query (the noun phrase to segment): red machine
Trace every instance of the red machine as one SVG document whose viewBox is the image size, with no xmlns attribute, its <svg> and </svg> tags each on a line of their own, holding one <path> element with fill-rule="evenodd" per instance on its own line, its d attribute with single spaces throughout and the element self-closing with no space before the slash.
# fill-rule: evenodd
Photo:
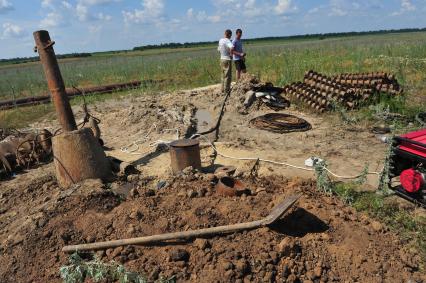
<svg viewBox="0 0 426 283">
<path fill-rule="evenodd" d="M 394 138 L 393 142 L 394 150 L 391 162 L 391 168 L 390 179 L 392 179 L 399 176 L 399 185 L 395 186 L 390 186 L 398 195 L 425 208 L 426 208 L 426 129 L 424 129 L 419 131 L 413 132 Z"/>
</svg>

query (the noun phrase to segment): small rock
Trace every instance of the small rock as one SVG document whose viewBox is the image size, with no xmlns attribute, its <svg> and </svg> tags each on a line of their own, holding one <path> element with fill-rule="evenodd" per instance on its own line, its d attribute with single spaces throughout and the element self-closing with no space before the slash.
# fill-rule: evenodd
<svg viewBox="0 0 426 283">
<path fill-rule="evenodd" d="M 315 278 L 320 278 L 322 274 L 322 267 L 320 266 L 316 266 L 313 271 Z"/>
<path fill-rule="evenodd" d="M 294 241 L 290 238 L 286 237 L 288 238 L 285 238 L 280 242 L 278 246 L 278 250 L 281 254 L 283 256 L 289 256 L 293 250 L 294 248 Z"/>
<path fill-rule="evenodd" d="M 112 257 L 110 258 L 114 258 L 121 254 L 122 250 L 123 252 L 123 247 L 118 247 L 114 249 L 110 256 Z"/>
<path fill-rule="evenodd" d="M 86 239 L 87 243 L 91 243 L 95 242 L 96 238 L 94 235 L 90 235 L 86 237 Z"/>
<path fill-rule="evenodd" d="M 279 257 L 277 252 L 276 252 L 273 251 L 269 253 L 269 255 L 272 260 L 274 264 L 277 264 L 279 260 Z"/>
<path fill-rule="evenodd" d="M 185 175 L 190 175 L 192 174 L 194 170 L 192 166 L 190 166 L 185 168 L 182 170 L 182 173 Z"/>
<path fill-rule="evenodd" d="M 232 270 L 234 267 L 232 263 L 229 261 L 225 260 L 220 263 L 220 264 L 223 269 L 223 270 L 227 271 L 228 270 Z"/>
<path fill-rule="evenodd" d="M 210 248 L 210 244 L 208 240 L 199 238 L 197 238 L 194 242 L 194 244 L 198 249 L 203 250 L 207 248 Z"/>
<path fill-rule="evenodd" d="M 135 174 L 131 174 L 133 175 L 128 175 L 127 177 L 127 181 L 130 182 L 134 183 L 138 181 L 139 179 L 139 175 Z"/>
<path fill-rule="evenodd" d="M 314 273 L 310 270 L 309 271 L 305 273 L 306 278 L 309 280 L 314 280 L 315 278 L 315 277 Z"/>
<path fill-rule="evenodd" d="M 129 193 L 132 198 L 134 198 L 140 195 L 139 194 L 139 193 L 137 189 L 136 188 L 132 188 L 130 191 L 130 193 Z"/>
<path fill-rule="evenodd" d="M 228 269 L 225 273 L 225 278 L 230 278 L 234 276 L 234 272 L 231 268 L 229 271 Z"/>
<path fill-rule="evenodd" d="M 158 266 L 156 266 L 149 275 L 150 279 L 154 281 L 155 281 L 159 278 L 160 270 Z"/>
<path fill-rule="evenodd" d="M 372 227 L 374 231 L 379 232 L 383 230 L 383 226 L 380 222 L 376 221 L 372 221 L 371 223 L 371 227 Z"/>
<path fill-rule="evenodd" d="M 187 191 L 187 196 L 190 198 L 194 198 L 198 195 L 197 194 L 194 190 L 191 189 Z"/>
<path fill-rule="evenodd" d="M 145 196 L 149 197 L 154 196 L 155 196 L 155 190 L 151 189 L 149 189 L 145 191 Z"/>
<path fill-rule="evenodd" d="M 263 278 L 263 282 L 273 282 L 274 280 L 274 272 L 270 271 L 266 272 L 266 273 Z"/>
<path fill-rule="evenodd" d="M 211 173 L 207 173 L 209 174 L 205 174 L 203 178 L 205 180 L 209 182 L 213 182 L 217 181 L 217 179 L 215 175 Z"/>
<path fill-rule="evenodd" d="M 298 277 L 294 274 L 292 274 L 287 277 L 287 281 L 286 282 L 290 283 L 294 283 L 298 281 Z"/>
<path fill-rule="evenodd" d="M 48 221 L 44 218 L 42 218 L 37 221 L 37 226 L 40 228 L 45 226 L 47 222 Z"/>
<path fill-rule="evenodd" d="M 190 255 L 186 250 L 182 249 L 173 249 L 169 254 L 169 260 L 172 261 L 188 261 L 190 256 Z"/>
<path fill-rule="evenodd" d="M 290 274 L 291 273 L 290 270 L 289 265 L 286 263 L 285 263 L 282 268 L 282 276 L 283 278 L 287 278 Z"/>
<path fill-rule="evenodd" d="M 246 260 L 240 260 L 236 262 L 235 267 L 236 271 L 237 271 L 243 275 L 244 275 L 250 272 L 250 266 Z"/>
<path fill-rule="evenodd" d="M 204 197 L 206 195 L 207 191 L 207 189 L 205 188 L 200 188 L 197 192 L 198 197 Z"/>
<path fill-rule="evenodd" d="M 96 256 L 100 259 L 105 256 L 106 253 L 105 250 L 100 250 L 96 252 Z"/>
<path fill-rule="evenodd" d="M 159 181 L 157 184 L 156 188 L 158 189 L 156 190 L 164 189 L 170 186 L 170 184 L 166 181 Z"/>
<path fill-rule="evenodd" d="M 132 219 L 141 220 L 143 217 L 143 213 L 141 211 L 137 210 L 135 211 L 134 211 L 128 216 Z"/>
<path fill-rule="evenodd" d="M 129 227 L 127 231 L 128 234 L 131 235 L 135 233 L 135 229 L 133 225 Z"/>
<path fill-rule="evenodd" d="M 43 237 L 48 238 L 50 238 L 52 234 L 52 231 L 50 230 L 46 230 L 48 231 L 43 232 Z"/>
</svg>

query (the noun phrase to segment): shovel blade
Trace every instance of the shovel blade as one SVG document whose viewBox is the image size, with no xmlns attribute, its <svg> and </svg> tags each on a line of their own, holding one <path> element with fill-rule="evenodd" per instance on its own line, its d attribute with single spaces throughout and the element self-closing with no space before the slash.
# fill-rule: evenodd
<svg viewBox="0 0 426 283">
<path fill-rule="evenodd" d="M 301 196 L 301 194 L 297 195 L 294 195 L 287 198 L 276 206 L 274 208 L 268 216 L 262 220 L 262 225 L 267 226 L 271 225 L 272 224 L 276 221 L 287 211 L 292 207 Z"/>
</svg>

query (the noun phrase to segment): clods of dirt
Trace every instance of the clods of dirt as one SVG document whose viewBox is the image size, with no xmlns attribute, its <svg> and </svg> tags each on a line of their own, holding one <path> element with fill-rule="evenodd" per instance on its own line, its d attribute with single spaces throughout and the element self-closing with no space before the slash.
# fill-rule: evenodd
<svg viewBox="0 0 426 283">
<path fill-rule="evenodd" d="M 198 173 L 165 179 L 167 186 L 157 187 L 158 181 L 147 176 L 133 177 L 133 193 L 124 196 L 113 192 L 114 184 L 104 185 L 98 181 L 88 181 L 64 191 L 58 190 L 55 180 L 50 175 L 22 180 L 19 190 L 7 183 L 2 195 L 2 203 L 8 211 L 0 215 L 2 225 L 1 236 L 0 276 L 4 282 L 60 282 L 59 268 L 67 262 L 67 255 L 61 252 L 61 248 L 65 245 L 117 239 L 204 228 L 256 220 L 267 216 L 272 208 L 288 196 L 298 193 L 303 195 L 291 211 L 270 227 L 226 235 L 145 246 L 128 246 L 96 252 L 103 262 L 118 261 L 129 270 L 144 274 L 152 282 L 160 278 L 175 277 L 178 282 L 403 282 L 426 279 L 420 271 L 421 265 L 419 257 L 401 248 L 400 240 L 383 226 L 379 228 L 367 216 L 359 214 L 336 198 L 327 196 L 318 192 L 313 181 L 278 177 L 243 180 L 252 193 L 238 197 L 224 197 L 216 195 L 214 186 L 208 176 Z M 21 240 L 12 243 L 8 242 L 8 235 L 20 232 Z M 39 203 L 50 203 L 35 210 L 30 208 Z M 22 210 L 27 210 L 26 218 Z"/>
</svg>

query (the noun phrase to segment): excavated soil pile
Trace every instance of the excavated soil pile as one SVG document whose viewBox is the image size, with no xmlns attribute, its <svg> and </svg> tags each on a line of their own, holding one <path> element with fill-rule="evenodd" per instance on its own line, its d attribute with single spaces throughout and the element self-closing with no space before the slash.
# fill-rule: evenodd
<svg viewBox="0 0 426 283">
<path fill-rule="evenodd" d="M 191 172 L 180 177 L 163 180 L 159 187 L 156 179 L 140 175 L 129 175 L 126 182 L 116 183 L 105 186 L 95 180 L 89 181 L 66 190 L 60 190 L 51 174 L 52 168 L 39 170 L 35 176 L 21 176 L 14 182 L 2 182 L 0 222 L 1 255 L 0 260 L 0 277 L 3 282 L 60 282 L 59 267 L 67 263 L 67 256 L 60 251 L 64 245 L 107 240 L 202 228 L 255 220 L 266 216 L 274 206 L 288 196 L 297 193 L 303 194 L 296 206 L 272 227 L 207 239 L 148 246 L 134 246 L 98 251 L 97 255 L 105 262 L 114 260 L 124 264 L 127 269 L 145 274 L 150 281 L 175 276 L 178 282 L 410 282 L 420 282 L 425 279 L 419 270 L 419 256 L 406 250 L 402 241 L 380 224 L 346 206 L 337 199 L 320 194 L 312 181 L 290 180 L 279 177 L 262 178 L 256 181 L 245 180 L 252 194 L 228 198 L 216 196 L 211 183 L 212 176 Z"/>
</svg>

